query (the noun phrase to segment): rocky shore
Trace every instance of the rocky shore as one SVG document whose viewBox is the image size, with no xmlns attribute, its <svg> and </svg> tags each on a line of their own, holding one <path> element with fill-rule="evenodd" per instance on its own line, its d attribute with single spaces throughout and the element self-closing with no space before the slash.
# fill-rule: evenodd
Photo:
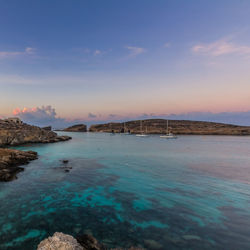
<svg viewBox="0 0 250 250">
<path fill-rule="evenodd" d="M 24 168 L 20 167 L 20 165 L 24 165 L 29 163 L 31 161 L 37 159 L 37 153 L 33 151 L 21 151 L 17 150 L 0 148 L 0 181 L 10 181 L 17 178 L 16 174 L 24 170 Z"/>
<path fill-rule="evenodd" d="M 194 121 L 184 120 L 168 120 L 168 131 L 175 134 L 190 135 L 250 135 L 250 126 L 240 126 L 228 124 L 209 122 Z M 122 123 L 111 123 L 92 125 L 89 130 L 91 132 L 105 132 L 112 133 L 110 132 L 118 133 L 129 132 L 133 134 L 140 133 L 142 129 L 143 133 L 152 134 L 162 134 L 166 133 L 167 125 L 167 120 L 161 119 L 149 119 L 147 120 L 140 120 L 130 121 Z"/>
<path fill-rule="evenodd" d="M 59 136 L 54 132 L 49 130 L 43 129 L 39 127 L 26 124 L 18 124 L 14 122 L 10 122 L 2 120 L 0 120 L 0 147 L 9 146 L 14 146 L 23 144 L 28 143 L 50 143 L 68 140 L 72 138 L 68 136 Z"/>
<path fill-rule="evenodd" d="M 73 132 L 87 132 L 87 126 L 84 124 L 77 124 L 62 130 L 62 131 Z"/>
<path fill-rule="evenodd" d="M 25 169 L 19 166 L 27 164 L 32 160 L 37 159 L 37 153 L 32 151 L 22 151 L 10 149 L 3 148 L 3 147 L 20 145 L 28 143 L 51 143 L 70 140 L 72 138 L 68 136 L 59 136 L 48 127 L 44 129 L 26 124 L 22 123 L 19 119 L 18 122 L 7 120 L 0 120 L 0 181 L 10 181 L 17 178 L 16 175 Z"/>
<path fill-rule="evenodd" d="M 93 236 L 89 235 L 86 234 L 81 236 L 76 239 L 73 237 L 69 235 L 57 232 L 51 237 L 49 237 L 41 242 L 38 246 L 37 250 L 109 250 L 105 246 L 97 241 Z M 126 250 L 143 250 L 142 248 L 132 247 L 128 249 Z M 124 250 L 126 249 L 120 248 L 114 248 L 111 250 Z"/>
</svg>

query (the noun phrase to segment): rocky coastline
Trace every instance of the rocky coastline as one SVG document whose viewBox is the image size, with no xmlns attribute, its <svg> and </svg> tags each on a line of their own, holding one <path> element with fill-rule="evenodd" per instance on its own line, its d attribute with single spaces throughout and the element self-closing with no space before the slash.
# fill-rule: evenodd
<svg viewBox="0 0 250 250">
<path fill-rule="evenodd" d="M 25 169 L 19 166 L 23 165 L 30 163 L 29 162 L 38 158 L 38 156 L 36 152 L 32 151 L 24 151 L 9 149 L 4 148 L 0 148 L 0 181 L 9 181 L 13 180 L 17 178 L 16 175 L 20 172 L 24 170 Z"/>
<path fill-rule="evenodd" d="M 250 126 L 242 126 L 227 124 L 211 122 L 196 121 L 184 120 L 168 120 L 168 132 L 170 132 L 179 135 L 250 135 Z M 90 126 L 89 132 L 97 132 L 120 133 L 129 133 L 134 134 L 142 132 L 148 134 L 165 134 L 167 131 L 167 120 L 163 119 L 150 119 L 146 120 L 138 120 L 130 121 L 122 123 L 114 123 L 98 124 Z"/>
<path fill-rule="evenodd" d="M 35 126 L 29 125 L 24 123 L 20 124 L 18 124 L 14 122 L 10 122 L 2 120 L 0 120 L 0 147 L 13 146 L 15 146 L 30 143 L 50 143 L 64 141 L 69 140 L 72 138 L 68 136 L 58 136 L 55 132 Z"/>
<path fill-rule="evenodd" d="M 6 147 L 13 146 L 21 145 L 29 143 L 51 143 L 70 140 L 72 138 L 68 136 L 59 136 L 48 128 L 43 129 L 39 127 L 26 124 L 18 120 L 18 122 L 13 121 L 9 120 L 0 120 L 0 181 L 11 181 L 17 178 L 16 175 L 25 169 L 19 166 L 24 165 L 29 163 L 29 162 L 38 158 L 37 152 L 30 151 L 24 152 L 26 151 L 15 150 L 6 148 Z"/>
</svg>

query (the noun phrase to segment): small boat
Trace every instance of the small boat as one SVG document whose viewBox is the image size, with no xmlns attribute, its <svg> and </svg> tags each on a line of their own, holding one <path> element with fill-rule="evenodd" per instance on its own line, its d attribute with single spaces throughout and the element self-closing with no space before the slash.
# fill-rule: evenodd
<svg viewBox="0 0 250 250">
<path fill-rule="evenodd" d="M 123 133 L 126 135 L 130 135 L 130 130 L 127 130 L 127 133 L 126 130 L 125 122 L 124 121 L 124 126 L 123 131 L 124 129 Z"/>
<path fill-rule="evenodd" d="M 168 132 L 168 119 L 167 122 L 167 127 L 166 134 L 164 135 L 159 136 L 162 138 L 171 139 L 177 139 L 177 136 L 172 133 Z"/>
<path fill-rule="evenodd" d="M 149 136 L 147 134 L 143 133 L 142 128 L 142 121 L 140 121 L 140 129 L 141 133 L 140 134 L 136 134 L 137 137 L 144 137 Z"/>
</svg>

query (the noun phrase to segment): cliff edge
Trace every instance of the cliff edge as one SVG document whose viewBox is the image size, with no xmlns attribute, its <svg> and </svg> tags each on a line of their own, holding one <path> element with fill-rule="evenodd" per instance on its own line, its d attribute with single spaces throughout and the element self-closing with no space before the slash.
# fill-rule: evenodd
<svg viewBox="0 0 250 250">
<path fill-rule="evenodd" d="M 66 136 L 58 136 L 55 132 L 40 128 L 40 127 L 30 125 L 23 123 L 16 123 L 11 121 L 5 120 L 0 120 L 0 147 L 7 146 L 12 146 L 19 145 L 27 143 L 49 143 L 69 140 L 72 137 Z"/>
</svg>

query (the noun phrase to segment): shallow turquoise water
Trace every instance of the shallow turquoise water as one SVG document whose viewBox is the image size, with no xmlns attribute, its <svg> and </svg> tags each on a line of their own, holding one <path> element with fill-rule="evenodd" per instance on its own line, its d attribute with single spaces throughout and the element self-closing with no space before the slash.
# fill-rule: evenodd
<svg viewBox="0 0 250 250">
<path fill-rule="evenodd" d="M 110 247 L 115 246 L 127 247 L 132 246 L 143 246 L 149 249 L 250 249 L 250 137 L 196 136 L 181 136 L 176 140 L 167 140 L 154 136 L 142 138 L 131 135 L 118 135 L 87 133 L 61 133 L 69 134 L 74 138 L 70 141 L 51 144 L 35 145 L 25 145 L 17 149 L 32 150 L 39 152 L 39 159 L 25 166 L 25 171 L 19 174 L 16 181 L 5 183 L 0 183 L 0 249 L 36 249 L 37 244 L 44 238 L 56 231 L 60 231 L 76 236 L 85 232 L 91 233 Z M 63 159 L 69 159 L 68 166 L 73 167 L 68 173 L 63 170 Z"/>
</svg>

